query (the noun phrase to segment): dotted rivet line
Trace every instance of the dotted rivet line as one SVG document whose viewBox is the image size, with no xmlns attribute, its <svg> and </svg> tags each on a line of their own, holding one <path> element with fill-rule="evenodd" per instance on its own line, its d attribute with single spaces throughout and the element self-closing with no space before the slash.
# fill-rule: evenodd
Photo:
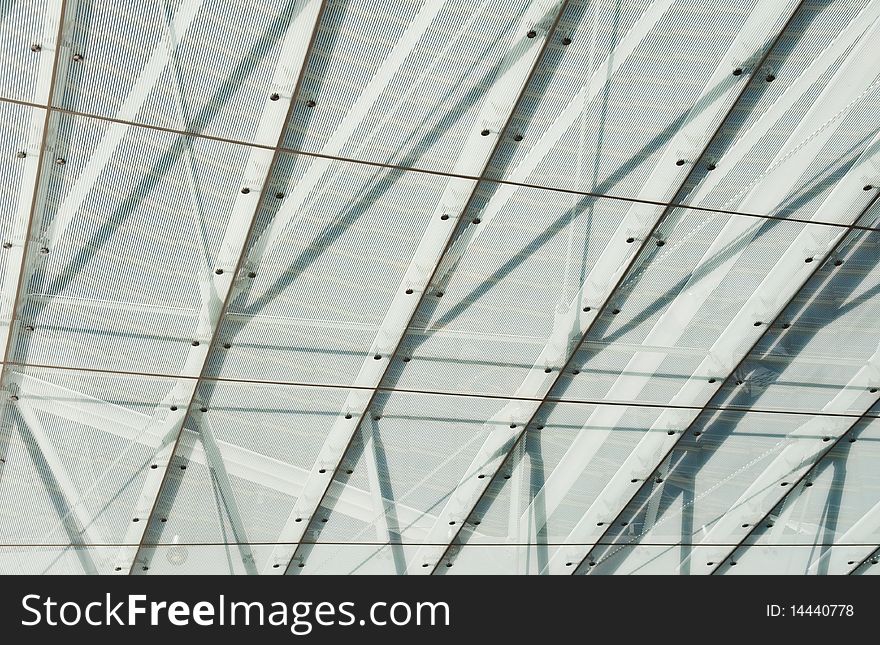
<svg viewBox="0 0 880 645">
<path fill-rule="evenodd" d="M 450 463 L 461 451 L 450 455 L 447 459 L 442 462 L 432 471 L 428 473 L 406 493 L 396 500 L 395 505 L 404 503 L 427 482 L 432 480 L 439 471 Z M 375 525 L 371 522 L 355 534 L 355 541 L 367 533 L 375 531 Z M 462 447 L 461 450 L 465 449 L 482 437 L 480 435 L 476 435 Z M 413 526 L 418 517 L 414 522 L 404 526 L 398 526 L 398 533 L 402 534 L 407 529 Z M 387 515 L 384 510 L 375 514 L 372 521 L 374 522 Z M 321 561 L 321 565 L 325 564 L 334 558 L 334 554 L 329 554 Z M 381 546 L 373 555 L 378 554 L 384 548 L 393 548 L 394 545 L 387 544 Z M 341 545 L 333 552 L 337 553 L 345 546 Z M 426 515 L 427 511 L 419 516 Z"/>
<path fill-rule="evenodd" d="M 729 209 L 730 205 L 748 192 L 756 184 L 803 148 L 848 111 L 880 84 L 880 79 L 877 79 L 858 96 L 822 124 L 781 158 L 774 162 L 739 191 L 722 204 L 721 210 Z M 717 214 L 713 214 L 670 249 L 653 258 L 657 262 L 662 261 L 666 255 L 717 217 Z M 632 281 L 639 279 L 647 268 L 647 262 L 643 262 L 637 270 L 621 286 L 632 283 Z M 747 132 L 742 136 L 747 136 Z"/>
<path fill-rule="evenodd" d="M 812 60 L 801 73 L 800 78 L 815 65 L 819 64 L 818 62 L 824 58 L 826 54 L 835 44 L 835 39 L 830 39 L 826 45 L 814 56 Z M 780 93 L 766 109 L 763 114 L 767 114 L 786 96 L 794 85 L 789 85 Z M 758 127 L 761 119 L 757 119 L 742 133 L 742 138 L 747 137 L 752 131 Z M 858 19 L 864 9 L 861 9 L 848 24 L 851 24 Z M 823 74 L 820 74 L 819 77 L 820 79 Z"/>
<path fill-rule="evenodd" d="M 781 164 L 785 162 L 791 155 L 797 152 L 826 128 L 856 103 L 861 100 L 872 90 L 874 86 L 880 83 L 880 79 L 878 79 L 859 96 L 824 123 L 819 128 L 800 143 L 782 158 L 773 164 L 760 174 L 736 194 L 727 201 L 720 209 L 724 209 L 743 195 L 755 184 Z M 639 269 L 621 285 L 630 283 L 641 276 L 644 271 L 645 263 L 642 263 Z M 768 110 L 772 108 L 785 94 L 791 87 L 790 85 L 773 103 Z M 757 127 L 758 120 L 741 136 L 745 138 L 751 130 Z M 654 260 L 662 260 L 665 254 L 658 256 L 655 256 Z M 713 220 L 718 215 L 712 215 L 705 223 Z M 826 48 L 830 47 L 830 43 Z M 818 55 L 815 60 L 818 60 Z"/>
<path fill-rule="evenodd" d="M 386 110 L 385 115 L 367 134 L 362 142 L 357 145 L 352 156 L 356 156 L 373 144 L 374 139 L 397 111 L 416 90 L 424 80 L 434 73 L 435 67 L 443 60 L 448 51 L 457 45 L 462 35 L 481 14 L 488 4 L 489 0 L 483 0 L 480 6 L 475 8 L 471 18 L 460 28 L 456 34 L 447 39 L 447 43 L 444 47 L 435 57 L 433 62 L 421 72 L 419 76 L 410 84 L 410 88 L 400 96 L 390 108 Z M 303 208 L 304 212 L 313 207 L 335 183 L 338 178 L 344 171 L 343 166 L 337 163 L 332 171 L 331 178 L 323 183 L 323 188 L 316 192 Z"/>
<path fill-rule="evenodd" d="M 685 510 L 699 501 L 744 471 L 749 469 L 762 460 L 771 454 L 786 446 L 794 443 L 794 439 L 782 440 L 735 471 L 705 491 L 701 495 L 697 496 L 689 503 L 683 504 L 679 512 L 664 517 L 659 521 L 655 522 L 651 527 L 645 528 L 638 534 L 631 536 L 629 542 L 623 544 L 599 558 L 593 560 L 597 565 L 607 560 L 626 547 L 631 545 L 649 531 L 676 517 Z M 737 507 L 731 507 L 730 511 Z"/>
<path fill-rule="evenodd" d="M 640 279 L 648 269 L 655 270 L 658 263 L 662 262 L 666 257 L 690 239 L 699 233 L 704 228 L 717 219 L 720 214 L 710 214 L 684 236 L 670 247 L 659 253 L 652 258 L 649 263 L 646 258 L 640 263 L 638 268 L 620 285 L 621 289 L 627 287 Z M 702 265 L 698 263 L 694 268 L 694 272 Z M 663 224 L 668 223 L 668 219 L 663 222 Z"/>
</svg>

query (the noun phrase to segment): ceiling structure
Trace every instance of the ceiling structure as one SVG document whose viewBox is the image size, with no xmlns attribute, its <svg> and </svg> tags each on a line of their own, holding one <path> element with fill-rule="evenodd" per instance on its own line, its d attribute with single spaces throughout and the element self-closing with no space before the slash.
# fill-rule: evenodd
<svg viewBox="0 0 880 645">
<path fill-rule="evenodd" d="M 875 573 L 880 541 L 880 128 L 880 0 L 739 0 L 714 6 L 698 0 L 152 0 L 135 7 L 105 0 L 26 0 L 0 5 L 0 46 L 7 64 L 0 73 L 0 301 L 2 372 L 0 447 L 0 573 L 470 574 L 479 573 L 588 574 Z"/>
</svg>

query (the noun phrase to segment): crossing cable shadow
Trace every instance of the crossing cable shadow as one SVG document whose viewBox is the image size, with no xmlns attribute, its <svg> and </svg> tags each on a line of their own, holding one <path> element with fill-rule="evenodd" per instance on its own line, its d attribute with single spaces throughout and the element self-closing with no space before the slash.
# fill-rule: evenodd
<svg viewBox="0 0 880 645">
<path fill-rule="evenodd" d="M 410 171 L 396 169 L 378 169 L 352 199 L 351 204 L 345 211 L 334 216 L 303 251 L 289 261 L 286 268 L 263 294 L 250 301 L 250 285 L 245 285 L 244 290 L 232 303 L 241 311 L 234 320 L 227 320 L 222 329 L 223 337 L 231 344 L 252 318 L 279 297 L 304 274 L 320 255 L 315 250 L 323 251 L 328 248 L 367 212 L 400 180 Z M 448 131 L 464 113 L 482 99 L 495 78 L 501 75 L 524 55 L 528 48 L 526 42 L 518 42 L 513 48 L 514 56 L 504 64 L 497 60 L 468 91 L 454 102 L 423 135 L 419 136 L 419 128 L 415 127 L 398 149 L 401 154 L 408 145 L 410 150 L 403 155 L 399 165 L 403 167 L 415 166 L 424 153 Z M 160 495 L 158 509 L 170 509 L 180 482 L 176 479 L 169 479 Z M 271 211 L 261 215 L 252 239 L 257 240 L 283 205 L 270 205 Z M 270 182 L 274 186 L 287 186 L 291 181 L 290 168 L 279 165 Z M 216 383 L 208 380 L 201 383 L 197 397 L 204 402 L 211 401 Z M 440 100 L 423 116 L 422 125 L 432 122 L 446 101 Z M 218 372 L 222 370 L 227 355 L 214 356 L 213 366 Z M 469 69 L 464 72 L 465 76 L 478 67 L 479 57 L 475 58 Z M 509 25 L 518 24 L 522 10 L 510 18 Z M 450 89 L 444 98 L 448 98 L 455 89 Z M 495 44 L 491 43 L 486 46 L 486 52 Z"/>
<path fill-rule="evenodd" d="M 21 276 L 27 283 L 23 293 L 40 293 L 50 296 L 44 303 L 32 302 L 28 311 L 29 319 L 36 320 L 45 309 L 52 296 L 60 295 L 85 271 L 89 262 L 154 191 L 186 152 L 190 150 L 190 136 L 178 134 L 171 144 L 145 172 L 135 186 L 123 197 L 117 207 L 107 215 L 105 220 L 59 272 L 42 288 L 47 281 L 45 261 L 38 261 L 31 276 Z M 239 87 L 257 67 L 259 63 L 277 43 L 286 26 L 293 20 L 302 3 L 293 0 L 289 1 L 267 26 L 263 34 L 229 72 L 226 79 L 191 120 L 192 132 L 198 134 L 221 110 L 232 89 Z M 13 341 L 16 356 L 28 359 L 30 339 L 28 334 L 18 334 Z M 91 3 L 78 3 L 75 21 L 80 25 L 91 25 Z M 68 92 L 72 86 L 68 79 L 58 79 L 62 93 Z M 59 509 L 59 518 L 65 521 L 70 509 Z M 49 224 L 47 212 L 45 216 L 44 226 Z M 70 541 L 75 544 L 80 541 L 78 537 Z M 0 433 L 5 435 L 9 430 L 1 429 Z M 2 444 L 8 443 L 8 437 L 4 437 Z M 206 258 L 207 262 L 213 263 L 213 258 Z M 63 97 L 57 104 L 65 104 Z M 40 217 L 38 213 L 34 213 L 35 218 Z M 147 461 L 142 470 L 151 462 Z M 49 177 L 42 181 L 52 181 Z M 57 118 L 51 114 L 48 118 Z"/>
<path fill-rule="evenodd" d="M 635 510 L 653 495 L 661 495 L 659 517 L 663 517 L 682 494 L 694 498 L 695 488 L 687 489 L 687 482 L 694 482 L 716 452 L 721 449 L 763 393 L 799 356 L 822 328 L 806 324 L 798 325 L 799 321 L 822 320 L 826 326 L 880 294 L 880 283 L 844 304 L 837 304 L 858 287 L 860 275 L 845 282 L 847 273 L 832 268 L 834 263 L 828 262 L 810 282 L 824 281 L 807 302 L 795 301 L 785 309 L 779 319 L 789 321 L 791 326 L 783 331 L 772 327 L 775 337 L 764 337 L 746 360 L 728 379 L 708 405 L 731 408 L 720 414 L 714 411 L 701 413 L 691 426 L 701 430 L 701 440 L 686 436 L 675 450 L 676 455 L 659 492 L 650 489 L 658 471 L 647 478 L 646 483 L 615 521 L 615 527 L 620 518 L 630 516 L 629 529 L 639 535 L 651 527 L 645 525 L 645 509 Z M 876 248 L 880 233 L 853 231 L 843 247 L 849 249 L 847 263 L 870 267 L 877 263 Z M 825 530 L 836 531 L 840 493 L 832 488 L 825 516 Z M 605 536 L 608 542 L 624 546 L 636 543 L 616 529 Z M 840 450 L 840 444 L 835 449 L 836 467 L 841 466 L 837 479 L 844 476 L 846 452 Z M 682 544 L 693 542 L 693 534 L 683 535 Z M 609 561 L 603 570 L 615 569 L 620 565 Z M 720 516 L 705 521 L 703 525 L 712 525 Z M 824 455 L 817 468 L 826 468 Z"/>
<path fill-rule="evenodd" d="M 519 253 L 497 270 L 468 296 L 444 314 L 432 327 L 432 331 L 441 328 L 459 315 L 478 299 L 490 285 L 507 275 L 546 242 L 546 233 L 567 223 L 575 215 L 597 198 L 585 197 L 546 228 L 543 234 L 536 237 Z M 722 86 L 714 89 L 700 104 L 683 114 L 645 146 L 642 152 L 647 153 L 656 149 L 671 138 L 688 120 L 706 108 L 719 92 L 727 91 L 728 87 Z M 631 161 L 623 165 L 599 187 L 599 192 L 605 192 L 626 175 L 636 166 L 640 155 L 636 155 Z M 420 319 L 430 319 L 438 305 L 437 301 L 423 300 L 417 315 Z M 404 368 L 397 366 L 392 366 L 383 381 L 382 387 L 393 388 Z M 380 411 L 389 397 L 385 392 L 379 392 L 372 407 Z M 408 338 L 404 346 L 407 353 L 411 354 L 420 341 Z M 768 42 L 750 58 L 754 59 L 767 47 Z M 760 95 L 763 91 L 760 84 L 756 92 Z"/>
</svg>

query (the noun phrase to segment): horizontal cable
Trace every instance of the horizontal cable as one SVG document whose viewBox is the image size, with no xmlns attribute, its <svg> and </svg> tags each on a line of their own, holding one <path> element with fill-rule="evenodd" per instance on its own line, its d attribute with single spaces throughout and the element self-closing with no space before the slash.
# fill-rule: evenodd
<svg viewBox="0 0 880 645">
<path fill-rule="evenodd" d="M 283 147 L 277 149 L 283 154 L 298 155 L 401 171 L 525 188 L 547 191 L 564 194 L 626 202 L 666 208 L 679 208 L 708 213 L 747 217 L 759 219 L 825 226 L 849 230 L 880 231 L 880 227 L 874 227 L 855 224 L 847 224 L 765 214 L 742 212 L 734 210 L 693 205 L 684 203 L 653 200 L 572 189 L 558 188 L 525 182 L 461 174 L 438 170 L 397 165 L 374 161 L 354 159 L 345 157 Z M 132 121 L 91 114 L 54 106 L 47 109 L 51 112 L 93 119 L 131 127 L 147 129 L 174 135 L 268 150 L 276 150 L 272 146 L 201 133 L 188 132 L 162 126 L 139 123 Z M 0 102 L 45 110 L 47 106 L 26 101 L 4 97 L 0 97 Z"/>
<path fill-rule="evenodd" d="M 863 414 L 857 413 L 826 413 L 802 410 L 769 409 L 740 406 L 684 405 L 629 401 L 622 401 L 595 399 L 570 399 L 559 397 L 520 397 L 509 395 L 381 386 L 377 387 L 293 381 L 265 380 L 229 377 L 182 375 L 81 367 L 67 367 L 11 361 L 7 362 L 0 361 L 3 364 L 14 367 L 80 372 L 124 376 L 133 376 L 158 379 L 189 380 L 198 380 L 225 383 L 236 383 L 253 385 L 350 390 L 374 390 L 397 393 L 510 401 L 544 401 L 552 403 L 666 409 L 675 409 L 701 411 L 738 412 L 831 418 L 880 418 L 880 410 Z M 590 372 L 582 372 L 584 376 Z"/>
</svg>

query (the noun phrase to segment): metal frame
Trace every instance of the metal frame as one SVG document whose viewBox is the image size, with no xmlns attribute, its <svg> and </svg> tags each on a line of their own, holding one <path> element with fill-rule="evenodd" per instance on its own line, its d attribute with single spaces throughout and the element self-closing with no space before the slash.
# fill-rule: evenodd
<svg viewBox="0 0 880 645">
<path fill-rule="evenodd" d="M 379 540 L 385 539 L 394 546 L 396 536 L 399 541 L 398 520 L 387 513 L 422 515 L 419 511 L 392 503 L 393 509 L 389 507 L 388 496 L 383 494 L 376 461 L 381 450 L 367 431 L 365 423 L 378 392 L 395 388 L 382 387 L 393 359 L 399 350 L 427 293 L 443 288 L 459 260 L 518 187 L 530 185 L 516 180 L 528 176 L 567 128 L 566 119 L 576 119 L 578 102 L 587 100 L 587 94 L 577 96 L 507 180 L 484 177 L 488 165 L 532 76 L 539 65 L 546 47 L 566 7 L 566 1 L 535 0 L 535 5 L 546 13 L 536 26 L 541 29 L 542 37 L 526 45 L 527 52 L 534 55 L 526 68 L 527 57 L 505 70 L 517 80 L 503 76 L 498 85 L 518 88 L 516 100 L 511 104 L 502 101 L 485 108 L 484 112 L 495 110 L 495 117 L 482 119 L 481 125 L 490 124 L 494 134 L 488 155 L 484 160 L 478 155 L 464 155 L 456 168 L 459 172 L 447 173 L 406 168 L 415 172 L 427 172 L 450 177 L 450 182 L 436 213 L 459 213 L 442 226 L 433 220 L 420 243 L 416 258 L 407 270 L 396 295 L 370 351 L 370 356 L 358 374 L 351 396 L 318 458 L 314 470 L 325 469 L 327 477 L 318 477 L 314 472 L 298 469 L 216 440 L 210 427 L 198 411 L 198 387 L 204 382 L 215 380 L 205 376 L 205 366 L 217 340 L 216 333 L 224 319 L 233 315 L 226 312 L 227 305 L 241 287 L 241 270 L 267 253 L 277 244 L 291 220 L 283 215 L 273 220 L 265 232 L 250 245 L 254 224 L 279 155 L 288 152 L 283 146 L 284 127 L 295 100 L 324 9 L 323 1 L 315 12 L 311 40 L 303 50 L 297 83 L 289 102 L 266 103 L 267 110 L 274 111 L 265 122 L 277 124 L 279 116 L 283 118 L 281 130 L 261 128 L 248 168 L 247 182 L 256 185 L 263 181 L 257 206 L 251 215 L 246 205 L 237 204 L 222 246 L 218 266 L 227 269 L 221 275 L 212 274 L 211 267 L 204 266 L 199 279 L 202 301 L 198 345 L 189 352 L 185 367 L 170 395 L 157 407 L 156 414 L 150 418 L 125 410 L 124 420 L 120 422 L 113 416 L 125 409 L 78 393 L 85 400 L 75 404 L 50 400 L 42 403 L 30 397 L 35 388 L 57 393 L 62 388 L 43 382 L 38 386 L 33 383 L 39 380 L 15 369 L 20 364 L 10 360 L 19 324 L 18 315 L 24 304 L 27 281 L 39 259 L 35 254 L 35 245 L 41 245 L 44 240 L 32 240 L 32 228 L 44 189 L 42 175 L 45 164 L 45 155 L 52 130 L 52 112 L 73 113 L 68 110 L 52 108 L 52 97 L 57 85 L 56 74 L 65 65 L 61 58 L 65 13 L 78 0 L 58 0 L 58 14 L 48 14 L 47 20 L 57 19 L 56 42 L 48 85 L 40 84 L 46 91 L 46 106 L 35 108 L 41 119 L 42 139 L 36 164 L 32 156 L 27 159 L 26 183 L 33 181 L 30 209 L 22 244 L 16 244 L 5 260 L 13 264 L 20 258 L 18 273 L 10 272 L 6 279 L 17 282 L 12 314 L 2 353 L 3 361 L 0 383 L 16 406 L 21 419 L 51 469 L 51 473 L 70 510 L 60 521 L 85 537 L 88 543 L 100 544 L 104 541 L 85 508 L 81 497 L 42 427 L 35 411 L 40 410 L 73 415 L 81 421 L 84 416 L 93 415 L 88 421 L 91 425 L 142 443 L 146 440 L 159 449 L 156 462 L 166 467 L 148 471 L 136 513 L 148 519 L 139 526 L 130 527 L 131 543 L 139 545 L 134 558 L 121 551 L 117 561 L 133 572 L 138 564 L 148 565 L 145 555 L 149 550 L 146 541 L 147 531 L 156 518 L 155 514 L 166 483 L 171 459 L 184 457 L 208 466 L 228 513 L 247 573 L 258 573 L 232 491 L 229 474 L 248 473 L 255 482 L 259 478 L 272 480 L 272 487 L 289 493 L 292 481 L 299 487 L 299 496 L 305 502 L 294 511 L 298 517 L 308 515 L 310 521 L 291 526 L 292 514 L 267 567 L 286 559 L 290 570 L 304 541 L 305 530 L 313 523 L 315 514 L 332 490 L 341 511 L 372 518 L 380 515 Z M 622 227 L 642 241 L 639 245 L 630 245 L 625 251 L 633 252 L 628 263 L 621 260 L 616 266 L 610 259 L 621 252 L 611 249 L 602 259 L 615 270 L 605 281 L 588 277 L 569 309 L 571 315 L 560 318 L 538 361 L 515 397 L 494 397 L 512 399 L 510 405 L 486 424 L 511 429 L 517 432 L 499 432 L 479 452 L 469 470 L 471 477 L 463 482 L 451 500 L 434 519 L 433 527 L 425 536 L 424 542 L 431 544 L 436 536 L 442 536 L 442 552 L 439 557 L 428 548 L 420 549 L 416 556 L 405 562 L 401 554 L 395 554 L 395 565 L 399 574 L 409 569 L 418 573 L 427 572 L 416 568 L 417 562 L 433 562 L 433 574 L 454 548 L 465 523 L 476 512 L 492 484 L 520 446 L 527 429 L 537 423 L 544 404 L 564 399 L 549 396 L 579 350 L 585 343 L 590 330 L 631 272 L 661 224 L 673 210 L 681 187 L 670 195 L 667 191 L 671 188 L 662 169 L 655 173 L 636 198 L 621 198 L 633 204 Z M 173 55 L 162 51 L 165 41 L 161 41 L 143 73 L 154 80 L 147 87 L 137 82 L 118 119 L 102 119 L 125 127 L 111 127 L 78 180 L 79 190 L 75 189 L 59 210 L 49 229 L 46 241 L 50 247 L 62 237 L 87 193 L 90 182 L 96 178 L 121 142 L 128 127 L 139 127 L 131 120 Z M 811 221 L 783 257 L 795 257 L 809 250 L 816 259 L 829 257 L 845 237 L 845 232 L 861 228 L 857 223 Z M 358 436 L 362 436 L 367 458 L 370 491 L 361 491 L 338 481 L 336 477 Z M 470 226 L 462 221 L 482 180 L 502 186 L 481 216 L 484 226 Z M 673 441 L 658 436 L 658 445 L 672 444 L 659 464 L 664 464 L 692 425 L 706 410 L 735 408 L 712 407 L 711 398 L 703 405 L 677 402 L 671 406 L 645 405 L 700 412 Z M 345 159 L 335 156 L 332 144 L 328 154 L 303 153 L 324 161 L 309 169 L 305 181 L 314 187 L 336 160 L 387 167 L 392 165 Z M 430 25 L 440 8 L 425 6 L 398 46 L 413 48 L 421 36 L 417 31 Z M 860 415 L 837 412 L 828 416 L 856 419 L 808 468 L 798 481 L 803 482 L 842 438 L 867 417 L 867 411 Z M 767 282 L 783 282 L 806 275 L 800 285 L 774 317 L 775 321 L 823 262 L 818 260 L 810 271 L 794 271 L 791 276 L 777 272 Z M 735 354 L 711 357 L 704 366 L 720 376 L 721 372 L 733 373 L 750 353 L 749 349 L 730 371 L 728 365 L 736 360 Z M 180 30 L 185 31 L 191 23 L 198 6 L 187 5 L 166 25 L 171 35 Z M 640 20 L 650 29 L 650 20 L 658 20 L 672 4 L 671 0 L 657 0 Z M 752 305 L 763 307 L 761 314 L 772 313 L 769 299 L 763 295 L 743 308 L 731 324 L 758 311 Z M 383 67 L 363 93 L 375 98 L 394 70 Z M 796 149 L 818 148 L 833 129 L 823 125 L 817 137 L 810 133 Z M 760 58 L 749 58 L 749 66 L 759 70 L 801 5 L 789 17 L 789 21 Z M 809 230 L 840 230 L 830 248 L 811 236 Z M 373 103 L 362 96 L 363 101 L 355 105 L 353 112 L 362 118 L 351 118 L 349 130 L 354 129 Z M 607 294 L 601 302 L 589 305 L 594 309 L 591 319 L 577 313 L 596 293 Z M 642 205 L 661 205 L 665 210 L 652 222 Z M 188 134 L 184 123 L 179 131 L 162 128 L 152 128 L 194 138 L 220 139 L 199 134 Z M 769 509 L 768 515 L 796 489 L 801 489 L 799 484 L 786 490 L 786 494 Z M 864 369 L 876 373 L 880 356 L 879 351 Z M 681 156 L 681 146 L 675 151 L 672 141 L 663 159 Z M 771 215 L 742 214 L 743 217 L 800 221 Z M 701 111 L 694 121 L 706 125 L 710 120 L 709 111 Z M 836 101 L 841 98 L 832 83 L 824 95 Z M 673 201 L 653 202 L 648 198 L 659 191 Z M 747 542 L 752 530 L 721 562 L 725 562 Z M 689 393 L 702 401 L 704 387 L 694 385 Z M 731 149 L 731 155 L 744 154 L 749 148 L 739 143 Z M 702 159 L 708 146 L 701 151 L 689 150 L 685 156 Z M 334 144 L 338 153 L 348 137 L 343 132 Z M 849 40 L 834 40 L 835 51 L 842 52 Z M 751 50 L 737 39 L 731 49 L 742 52 Z M 660 418 L 667 424 L 684 415 L 673 413 Z M 298 205 L 302 207 L 312 189 L 296 193 L 302 200 Z M 449 518 L 456 518 L 459 527 L 452 532 L 447 527 Z M 486 483 L 470 484 L 477 472 L 481 472 Z M 809 120 L 809 114 L 790 139 L 794 139 Z M 180 414 L 171 414 L 168 407 L 180 404 Z M 197 432 L 184 428 L 188 420 L 196 424 Z M 612 71 L 601 66 L 593 77 Z M 670 317 L 670 324 L 681 324 L 677 314 Z M 0 453 L 5 450 L 6 437 L 0 437 Z M 772 465 L 760 477 L 772 478 Z M 696 382 L 704 364 L 687 383 Z M 755 342 L 755 346 L 772 325 L 767 325 Z M 623 393 L 615 397 L 622 401 L 634 395 Z M 835 188 L 833 195 L 844 189 L 845 180 Z M 723 209 L 703 209 L 695 207 L 699 210 L 734 213 Z M 621 65 L 627 56 L 614 59 L 615 66 Z M 784 99 L 790 103 L 800 96 L 792 94 Z M 736 224 L 742 229 L 737 235 L 746 233 L 746 224 Z M 510 55 L 515 59 L 525 54 L 511 51 Z M 472 133 L 471 137 L 480 145 L 484 141 Z M 553 378 L 545 376 L 547 366 L 554 374 Z M 48 69 L 48 57 L 43 57 L 41 64 Z M 731 110 L 738 104 L 742 91 L 733 102 Z M 309 8 L 319 4 L 316 0 L 308 0 Z M 774 108 L 782 114 L 784 102 Z M 634 49 L 640 41 L 626 42 Z M 632 499 L 623 506 L 621 513 L 625 513 Z M 737 84 L 729 84 L 726 92 L 731 92 Z M 588 553 L 574 571 L 582 568 Z M 484 477 L 487 471 L 495 471 L 491 478 Z M 372 361 L 373 353 L 384 360 Z M 86 569 L 97 572 L 92 562 Z M 871 11 L 878 13 L 877 6 L 869 5 Z M 727 120 L 726 116 L 721 119 L 719 130 Z M 31 105 L 26 102 L 8 100 L 13 103 Z M 758 139 L 759 127 L 751 138 Z M 687 135 L 680 133 L 683 141 L 688 141 Z M 762 286 L 759 290 L 763 294 L 769 290 Z M 665 341 L 661 340 L 655 344 L 661 348 Z M 494 457 L 499 448 L 505 453 Z M 46 81 L 44 69 L 39 78 Z M 560 566 L 556 559 L 549 566 Z M 560 191 L 588 195 L 578 191 Z M 342 413 L 353 418 L 343 420 Z M 530 506 L 523 516 L 530 516 Z M 583 90 L 592 91 L 589 83 Z M 608 288 L 616 276 L 616 284 Z M 173 36 L 166 41 L 173 45 Z M 710 572 L 719 571 L 721 564 Z M 872 31 L 880 29 L 879 22 Z M 291 207 L 290 214 L 299 209 Z"/>
<path fill-rule="evenodd" d="M 751 346 L 747 348 L 740 359 L 724 378 L 719 380 L 721 384 L 737 371 L 768 331 L 776 326 L 780 318 L 789 306 L 797 297 L 812 276 L 822 265 L 827 258 L 833 255 L 846 236 L 842 235 L 837 238 L 834 244 L 823 256 L 822 260 L 815 264 L 814 268 L 790 294 L 785 304 L 781 307 L 764 328 L 762 332 Z M 639 487 L 620 508 L 620 512 L 611 521 L 607 522 L 608 527 L 596 541 L 591 544 L 578 547 L 586 553 L 573 569 L 572 574 L 580 573 L 590 556 L 590 552 L 597 544 L 602 543 L 613 527 L 617 526 L 624 516 L 628 508 L 640 493 L 642 487 Z M 657 463 L 663 464 L 690 434 L 691 430 L 705 411 L 695 415 L 693 419 L 675 439 Z M 860 420 L 865 417 L 866 413 L 856 419 L 847 429 L 841 428 L 836 432 L 837 436 L 832 447 Z M 868 204 L 858 214 L 856 222 L 877 203 L 880 195 L 875 195 Z M 652 482 L 658 470 L 655 466 L 645 478 L 645 482 Z M 819 436 L 826 436 L 828 432 L 816 430 Z"/>
<path fill-rule="evenodd" d="M 360 391 L 353 391 L 318 455 L 313 479 L 282 530 L 280 542 L 287 542 L 288 536 L 302 544 L 304 535 L 314 521 L 315 514 L 326 497 L 362 424 L 416 314 L 427 293 L 437 290 L 438 273 L 444 258 L 470 223 L 463 219 L 476 193 L 479 181 L 470 179 L 467 183 L 449 182 L 434 215 L 418 246 L 369 353 L 382 360 L 366 360 L 354 381 L 356 385 L 370 384 L 369 396 Z M 473 171 L 478 168 L 481 177 L 503 136 L 530 79 L 534 73 L 567 5 L 567 0 L 533 0 L 514 34 L 522 34 L 500 63 L 501 75 L 494 82 L 477 118 L 456 167 Z M 299 546 L 293 549 L 282 546 L 274 550 L 267 565 L 286 561 L 285 574 L 299 570 L 292 565 L 297 559 Z M 482 132 L 496 133 L 487 147 Z M 523 38 L 529 30 L 537 32 L 535 38 Z"/>
<path fill-rule="evenodd" d="M 277 87 L 294 86 L 285 103 L 267 99 L 257 132 L 257 139 L 274 138 L 275 146 L 270 155 L 265 149 L 252 148 L 244 173 L 244 181 L 258 187 L 257 200 L 239 192 L 221 246 L 216 266 L 223 271 L 209 273 L 211 284 L 201 286 L 204 296 L 200 313 L 199 338 L 195 339 L 188 353 L 183 370 L 183 375 L 198 375 L 196 380 L 179 380 L 158 409 L 167 415 L 155 421 L 161 437 L 173 436 L 175 440 L 163 444 L 155 458 L 162 468 L 148 470 L 134 517 L 143 517 L 147 521 L 130 526 L 125 542 L 136 542 L 140 545 L 132 561 L 128 562 L 122 552 L 116 568 L 133 573 L 139 568 L 145 572 L 149 567 L 149 556 L 145 548 L 147 533 L 156 520 L 155 514 L 186 424 L 195 414 L 198 388 L 217 340 L 217 334 L 227 308 L 246 276 L 241 275 L 255 222 L 265 200 L 268 185 L 279 156 L 287 122 L 296 100 L 310 49 L 315 37 L 325 6 L 325 0 L 306 0 L 305 4 L 294 16 L 284 36 L 279 61 L 292 60 L 297 62 L 292 73 L 286 64 L 278 63 L 272 85 Z M 243 561 L 248 571 L 254 566 L 252 553 L 242 552 Z M 231 502 L 231 489 L 223 495 L 228 509 Z M 223 476 L 214 463 L 211 470 L 222 482 Z M 312 35 L 305 44 L 300 36 L 306 30 Z"/>
<path fill-rule="evenodd" d="M 569 308 L 574 318 L 573 324 L 565 325 L 569 350 L 567 356 L 535 409 L 524 423 L 515 425 L 522 429 L 505 437 L 507 446 L 496 441 L 481 450 L 469 471 L 473 487 L 478 493 L 469 506 L 459 509 L 445 509 L 440 518 L 458 527 L 448 539 L 447 546 L 438 554 L 421 552 L 418 557 L 431 557 L 433 564 L 431 575 L 442 571 L 441 564 L 450 564 L 456 543 L 465 527 L 473 525 L 472 517 L 484 498 L 515 453 L 515 449 L 530 428 L 541 429 L 540 421 L 542 409 L 556 385 L 569 370 L 570 364 L 585 341 L 594 325 L 600 318 L 639 259 L 654 239 L 655 233 L 673 209 L 667 208 L 652 222 L 634 206 L 618 230 L 616 245 L 607 247 L 595 266 L 608 266 L 609 275 L 599 281 L 589 275 L 575 300 Z M 722 110 L 724 94 L 719 94 L 715 89 L 719 84 L 729 83 L 729 71 L 742 64 L 741 54 L 756 38 L 749 33 L 744 43 L 736 41 L 731 45 L 725 58 L 707 84 L 706 96 L 722 103 L 715 110 Z M 750 84 L 743 81 L 740 91 L 720 118 L 717 126 L 702 149 L 693 154 L 694 168 L 707 151 Z M 789 15 L 782 29 L 758 57 L 750 71 L 759 70 L 798 11 L 800 4 Z M 676 160 L 682 157 L 680 147 L 671 142 L 663 156 L 668 166 L 674 166 Z M 662 162 L 652 177 L 661 184 L 668 181 Z M 705 128 L 712 122 L 705 111 L 698 113 L 697 124 Z M 679 194 L 692 174 L 692 169 L 674 191 L 675 197 Z M 637 246 L 624 242 L 628 235 L 641 240 Z M 548 347 L 566 346 L 557 339 L 553 339 Z M 763 16 L 753 26 L 757 29 L 763 21 L 773 23 Z M 483 477 L 484 485 L 477 475 L 492 472 L 491 477 Z M 588 317 L 580 318 L 580 310 L 590 312 Z M 694 139 L 686 135 L 681 135 L 684 142 Z M 524 517 L 531 517 L 530 509 L 526 509 Z M 754 61 L 755 53 L 750 51 L 750 57 Z M 469 502 L 463 500 L 458 503 L 463 506 Z M 500 453 L 501 457 L 489 458 Z M 654 186 L 650 179 L 646 184 Z M 439 521 L 436 530 L 441 531 Z"/>
</svg>

